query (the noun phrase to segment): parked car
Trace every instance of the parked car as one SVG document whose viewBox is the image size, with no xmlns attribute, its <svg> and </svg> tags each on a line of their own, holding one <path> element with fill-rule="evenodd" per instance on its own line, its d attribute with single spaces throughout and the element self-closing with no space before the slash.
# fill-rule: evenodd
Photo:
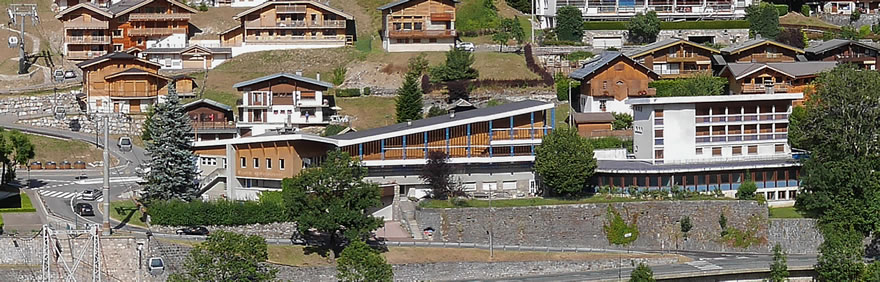
<svg viewBox="0 0 880 282">
<path fill-rule="evenodd" d="M 456 44 L 456 48 L 469 52 L 474 52 L 475 50 L 475 46 L 473 43 L 469 42 L 459 42 L 457 43 Z"/>
<path fill-rule="evenodd" d="M 164 271 L 164 260 L 160 257 L 153 257 L 149 259 L 148 263 L 149 273 L 152 275 L 161 275 Z"/>
<path fill-rule="evenodd" d="M 81 216 L 95 216 L 93 208 L 90 204 L 86 203 L 76 203 L 74 207 L 74 211 Z"/>
<path fill-rule="evenodd" d="M 202 226 L 199 226 L 195 227 L 189 227 L 183 228 L 176 230 L 176 234 L 181 235 L 208 235 L 209 233 L 208 229 Z"/>
<path fill-rule="evenodd" d="M 123 136 L 118 139 L 118 143 L 117 144 L 119 148 L 120 151 L 126 152 L 130 152 L 132 149 L 132 142 L 130 137 Z"/>
<path fill-rule="evenodd" d="M 77 77 L 77 76 L 75 72 L 71 70 L 68 70 L 64 72 L 64 78 L 67 79 L 72 79 Z"/>
<path fill-rule="evenodd" d="M 98 189 L 94 189 L 90 190 L 85 190 L 82 194 L 82 200 L 89 201 L 93 201 L 97 199 L 102 195 L 102 191 Z"/>
</svg>

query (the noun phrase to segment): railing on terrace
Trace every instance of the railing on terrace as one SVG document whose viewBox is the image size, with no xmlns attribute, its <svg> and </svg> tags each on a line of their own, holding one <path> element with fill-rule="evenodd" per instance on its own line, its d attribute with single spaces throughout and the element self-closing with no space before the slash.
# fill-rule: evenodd
<svg viewBox="0 0 880 282">
<path fill-rule="evenodd" d="M 765 140 L 784 140 L 788 138 L 787 132 L 779 132 L 775 133 L 749 134 L 731 134 L 719 136 L 698 136 L 694 139 L 696 143 L 703 143 L 726 142 L 756 141 Z"/>
<path fill-rule="evenodd" d="M 186 28 L 133 28 L 128 31 L 128 34 L 132 36 L 139 36 L 160 35 L 181 34 L 186 33 Z"/>
<path fill-rule="evenodd" d="M 656 69 L 655 72 L 661 75 L 687 75 L 701 73 L 707 73 L 711 71 L 712 70 L 707 69 L 695 70 L 686 70 L 672 69 L 669 69 L 665 70 L 656 71 Z"/>
<path fill-rule="evenodd" d="M 129 20 L 132 21 L 180 21 L 185 20 L 187 21 L 191 19 L 191 15 L 186 13 L 138 13 L 129 15 Z"/>
<path fill-rule="evenodd" d="M 68 51 L 66 57 L 69 59 L 77 60 L 82 59 L 90 59 L 94 58 L 99 57 L 107 53 L 106 51 Z"/>
<path fill-rule="evenodd" d="M 274 22 L 267 25 L 263 24 L 261 20 L 257 19 L 258 20 L 252 20 L 245 23 L 245 26 L 249 28 L 261 28 L 284 27 L 301 27 L 324 28 L 346 28 L 346 20 L 335 20 L 313 21 L 284 21 Z"/>
<path fill-rule="evenodd" d="M 509 128 L 493 128 L 492 131 L 491 138 L 493 141 L 500 140 L 517 140 L 538 139 L 543 138 L 545 129 L 546 129 L 548 135 L 552 128 L 548 127 L 534 127 L 534 129 L 530 128 L 513 128 L 512 130 Z"/>
<path fill-rule="evenodd" d="M 699 124 L 702 123 L 725 122 L 757 121 L 776 120 L 783 120 L 787 121 L 789 113 L 755 113 L 751 114 L 741 114 L 719 115 L 699 115 L 695 117 L 695 122 Z"/>
<path fill-rule="evenodd" d="M 715 163 L 728 163 L 745 162 L 760 161 L 779 160 L 794 159 L 793 157 L 794 153 L 778 153 L 770 155 L 748 155 L 743 152 L 744 155 L 735 157 L 711 157 L 699 159 L 685 159 L 673 160 L 655 159 L 664 165 L 676 164 L 692 164 Z M 736 164 L 731 164 L 732 166 Z"/>
<path fill-rule="evenodd" d="M 767 92 L 768 88 L 770 88 L 770 85 L 760 84 L 745 84 L 741 86 L 744 93 L 762 93 Z M 772 85 L 773 92 L 787 92 L 791 86 L 789 83 L 776 83 Z"/>
<path fill-rule="evenodd" d="M 128 91 L 112 90 L 106 92 L 112 97 L 154 97 L 158 95 L 157 90 L 153 89 L 152 90 L 132 91 Z"/>
<path fill-rule="evenodd" d="M 272 44 L 298 43 L 315 42 L 344 42 L 349 40 L 350 36 L 342 35 L 331 36 L 327 35 L 323 36 L 282 36 L 271 36 L 249 37 L 245 39 L 245 42 L 251 43 Z"/>
<path fill-rule="evenodd" d="M 452 37 L 456 36 L 456 30 L 391 30 L 388 35 L 393 38 L 398 38 L 421 37 Z"/>
<path fill-rule="evenodd" d="M 275 5 L 276 13 L 305 13 L 306 11 L 306 6 L 304 5 Z"/>
<path fill-rule="evenodd" d="M 426 152 L 437 151 L 445 152 L 452 158 L 483 157 L 499 157 L 522 156 L 530 156 L 535 155 L 531 147 L 526 147 L 522 145 L 514 145 L 524 149 L 511 151 L 509 145 L 501 146 L 471 145 L 430 146 L 426 148 L 423 144 L 404 147 L 400 146 L 386 147 L 378 154 L 365 154 L 362 160 L 388 160 L 421 159 L 426 158 Z"/>
<path fill-rule="evenodd" d="M 110 44 L 110 36 L 68 36 L 65 38 L 65 42 L 71 44 L 69 43 L 76 44 L 78 43 L 83 44 Z"/>
<path fill-rule="evenodd" d="M 222 121 L 224 122 L 206 121 L 192 121 L 191 123 L 193 128 L 200 129 L 233 129 L 237 126 L 232 122 L 228 122 Z"/>
<path fill-rule="evenodd" d="M 793 59 L 781 53 L 761 53 L 757 54 L 751 54 L 752 60 L 756 60 L 768 62 L 775 62 L 792 61 Z"/>
<path fill-rule="evenodd" d="M 67 21 L 62 24 L 65 29 L 96 29 L 103 30 L 108 29 L 109 25 L 109 21 L 100 21 L 93 18 L 93 19 L 88 22 L 83 21 L 85 20 L 79 19 L 75 20 Z"/>
</svg>

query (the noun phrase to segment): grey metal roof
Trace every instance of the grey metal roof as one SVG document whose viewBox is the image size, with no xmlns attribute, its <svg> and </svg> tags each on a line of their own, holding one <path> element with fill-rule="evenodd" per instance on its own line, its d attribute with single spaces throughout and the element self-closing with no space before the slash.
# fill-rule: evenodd
<svg viewBox="0 0 880 282">
<path fill-rule="evenodd" d="M 716 54 L 711 56 L 714 64 L 719 65 L 726 65 L 727 63 L 723 56 L 721 55 Z"/>
<path fill-rule="evenodd" d="M 183 105 L 183 108 L 188 108 L 196 105 L 202 103 L 208 104 L 225 110 L 228 111 L 233 111 L 232 107 L 231 107 L 227 105 L 210 99 L 200 99 Z"/>
<path fill-rule="evenodd" d="M 412 1 L 418 1 L 416 0 L 397 0 L 379 7 L 378 6 L 377 10 L 384 10 L 390 8 Z M 455 3 L 459 3 L 459 0 L 450 0 Z"/>
<path fill-rule="evenodd" d="M 573 113 L 572 116 L 576 124 L 591 123 L 609 123 L 614 121 L 615 119 L 612 113 L 608 112 L 590 112 L 586 113 Z"/>
<path fill-rule="evenodd" d="M 833 39 L 831 40 L 825 41 L 819 44 L 811 46 L 805 49 L 806 52 L 813 54 L 820 54 L 834 49 L 842 46 L 851 44 L 874 50 L 880 51 L 880 49 L 876 46 L 871 45 L 862 43 L 854 40 L 840 39 Z"/>
<path fill-rule="evenodd" d="M 482 108 L 456 113 L 452 118 L 450 114 L 412 121 L 411 124 L 405 123 L 400 123 L 384 127 L 348 133 L 331 137 L 329 138 L 340 140 L 351 140 L 371 136 L 430 126 L 445 123 L 458 121 L 477 117 L 486 116 L 544 105 L 549 103 L 533 100 L 522 101 L 504 104 L 492 107 Z"/>
<path fill-rule="evenodd" d="M 625 55 L 629 57 L 634 57 L 640 54 L 653 51 L 657 49 L 681 43 L 687 44 L 698 47 L 708 50 L 717 53 L 721 52 L 716 49 L 704 46 L 684 39 L 678 38 L 672 37 L 674 38 L 669 38 L 638 47 L 639 48 L 629 50 L 624 52 Z"/>
<path fill-rule="evenodd" d="M 569 77 L 581 80 L 597 71 L 611 62 L 620 57 L 630 61 L 634 65 L 642 67 L 648 73 L 656 77 L 660 77 L 650 69 L 617 51 L 605 51 L 592 60 L 587 62 L 580 68 L 572 72 Z"/>
<path fill-rule="evenodd" d="M 727 65 L 726 70 L 728 70 L 736 77 L 742 76 L 766 67 L 769 67 L 780 72 L 796 77 L 815 75 L 833 68 L 837 65 L 837 62 L 831 61 L 812 61 L 808 62 L 795 62 L 773 63 L 731 63 Z"/>
<path fill-rule="evenodd" d="M 136 56 L 128 53 L 117 52 L 110 53 L 78 63 L 75 65 L 81 68 L 106 59 L 133 59 L 137 58 Z"/>
<path fill-rule="evenodd" d="M 726 54 L 735 53 L 755 47 L 763 44 L 768 43 L 796 51 L 796 52 L 803 53 L 802 49 L 785 44 L 777 42 L 772 40 L 760 38 L 755 38 L 743 42 L 731 45 L 720 50 Z"/>
<path fill-rule="evenodd" d="M 800 162 L 788 156 L 781 156 L 775 159 L 753 160 L 748 160 L 721 162 L 695 163 L 681 164 L 653 164 L 647 161 L 635 160 L 598 160 L 597 172 L 610 173 L 677 173 L 688 172 L 715 171 L 734 170 L 764 168 L 781 167 L 794 167 L 801 166 Z"/>
<path fill-rule="evenodd" d="M 150 0 L 123 0 L 108 7 L 108 9 L 111 13 L 115 15 L 139 4 L 146 1 L 152 1 Z"/>
<path fill-rule="evenodd" d="M 801 62 L 805 62 L 810 61 L 806 58 L 807 57 L 801 54 L 797 54 L 799 55 L 796 55 L 796 61 Z"/>
<path fill-rule="evenodd" d="M 148 54 L 168 54 L 181 53 L 192 48 L 196 48 L 196 47 L 208 50 L 212 53 L 232 53 L 231 48 L 210 47 L 206 47 L 198 45 L 192 45 L 187 47 L 173 48 L 149 48 L 141 52 Z"/>
<path fill-rule="evenodd" d="M 233 85 L 234 88 L 238 88 L 270 80 L 282 77 L 300 81 L 317 85 L 329 88 L 333 88 L 335 86 L 331 83 L 321 81 L 297 75 L 288 73 L 277 73 L 270 75 L 250 80 L 237 83 Z"/>
</svg>

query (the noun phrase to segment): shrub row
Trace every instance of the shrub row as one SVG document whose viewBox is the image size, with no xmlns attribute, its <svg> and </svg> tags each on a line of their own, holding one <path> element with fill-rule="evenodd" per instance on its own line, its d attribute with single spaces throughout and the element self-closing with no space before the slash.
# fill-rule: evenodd
<svg viewBox="0 0 880 282">
<path fill-rule="evenodd" d="M 533 46 L 530 44 L 526 44 L 524 47 L 524 54 L 527 67 L 534 73 L 538 74 L 545 85 L 552 85 L 554 82 L 553 76 L 545 69 L 543 67 L 536 63 L 533 51 Z"/>
<path fill-rule="evenodd" d="M 789 9 L 788 5 L 782 4 L 774 4 L 773 6 L 776 8 L 779 16 L 782 16 L 788 13 Z"/>
<path fill-rule="evenodd" d="M 280 192 L 264 192 L 259 201 L 251 201 L 237 202 L 224 200 L 212 201 L 202 201 L 198 200 L 190 202 L 178 201 L 179 200 L 153 203 L 147 209 L 153 224 L 171 226 L 225 225 L 230 226 L 252 224 L 263 224 L 288 221 Z"/>
<path fill-rule="evenodd" d="M 362 93 L 362 90 L 358 88 L 350 88 L 346 89 L 336 89 L 335 92 L 336 90 L 335 96 L 338 97 L 358 97 L 362 95 L 369 96 L 371 91 L 370 88 L 364 88 Z"/>
<path fill-rule="evenodd" d="M 722 77 L 698 77 L 694 77 L 673 79 L 671 80 L 658 80 L 649 83 L 649 88 L 656 88 L 656 96 L 661 97 L 686 96 L 711 95 L 720 95 L 728 91 L 729 83 L 727 79 Z M 711 84 L 711 87 L 698 87 L 697 92 L 686 91 L 694 88 L 690 88 L 687 86 L 693 86 L 697 79 L 702 80 L 703 84 L 696 84 L 702 86 L 709 86 L 706 84 Z M 717 89 L 722 91 L 716 93 L 699 93 L 699 90 L 707 90 L 710 89 Z"/>
<path fill-rule="evenodd" d="M 694 21 L 672 22 L 661 22 L 661 29 L 667 30 L 688 29 L 745 29 L 749 28 L 749 22 L 744 20 L 717 20 L 715 21 Z M 584 30 L 627 30 L 627 21 L 589 21 L 584 23 Z M 787 5 L 785 9 L 787 10 Z"/>
<path fill-rule="evenodd" d="M 439 90 L 452 88 L 461 89 L 466 89 L 470 90 L 480 88 L 509 88 L 532 87 L 543 87 L 548 85 L 543 79 L 522 79 L 506 80 L 484 79 L 479 79 L 477 80 L 464 80 L 444 82 L 434 83 L 424 80 L 422 82 L 422 88 L 425 93 L 429 93 L 435 90 Z"/>
</svg>

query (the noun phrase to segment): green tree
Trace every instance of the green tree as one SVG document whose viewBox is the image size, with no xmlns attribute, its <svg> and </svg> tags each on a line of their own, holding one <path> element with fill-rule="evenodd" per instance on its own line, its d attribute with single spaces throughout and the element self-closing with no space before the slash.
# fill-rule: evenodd
<svg viewBox="0 0 880 282">
<path fill-rule="evenodd" d="M 579 90 L 580 82 L 571 78 L 560 72 L 554 75 L 554 82 L 556 87 L 557 97 L 558 101 L 566 101 L 569 99 L 569 95 L 573 96 L 578 94 Z"/>
<path fill-rule="evenodd" d="M 789 127 L 788 138 L 790 146 L 793 148 L 803 149 L 808 150 L 804 141 L 803 142 L 804 134 L 801 128 L 801 125 L 806 117 L 806 110 L 804 106 L 795 106 L 792 108 L 792 112 L 789 116 Z"/>
<path fill-rule="evenodd" d="M 857 40 L 861 39 L 861 35 L 859 31 L 855 28 L 850 26 L 843 26 L 840 31 L 837 35 L 838 38 L 852 40 Z"/>
<path fill-rule="evenodd" d="M 557 9 L 557 21 L 556 34 L 558 40 L 567 41 L 581 42 L 583 37 L 584 21 L 582 15 L 581 10 L 572 6 L 565 6 Z"/>
<path fill-rule="evenodd" d="M 578 135 L 576 130 L 563 127 L 555 129 L 542 140 L 541 146 L 536 148 L 536 155 L 535 168 L 544 186 L 548 187 L 553 194 L 568 197 L 576 196 L 581 193 L 598 166 L 593 154 L 593 150 L 588 140 Z"/>
<path fill-rule="evenodd" d="M 622 130 L 631 129 L 633 122 L 633 118 L 630 114 L 626 113 L 612 113 L 614 120 L 612 123 L 612 128 L 615 130 Z"/>
<path fill-rule="evenodd" d="M 499 52 L 503 51 L 503 46 L 507 44 L 511 40 L 516 40 L 517 44 L 522 44 L 524 41 L 525 33 L 522 27 L 516 17 L 512 18 L 505 18 L 501 20 L 500 26 L 493 35 L 492 40 L 500 45 Z"/>
<path fill-rule="evenodd" d="M 791 28 L 785 28 L 776 36 L 776 41 L 785 44 L 795 47 L 800 48 L 805 48 L 806 44 L 804 40 L 804 34 L 801 29 Z"/>
<path fill-rule="evenodd" d="M 531 5 L 532 5 L 531 0 L 506 0 L 506 3 L 511 7 L 525 14 L 531 14 L 533 13 Z"/>
<path fill-rule="evenodd" d="M 208 236 L 206 241 L 195 246 L 184 262 L 182 272 L 169 275 L 169 281 L 273 281 L 278 270 L 270 267 L 265 264 L 268 258 L 267 244 L 264 238 L 254 235 L 249 236 L 225 231 L 215 231 Z"/>
<path fill-rule="evenodd" d="M 339 150 L 334 150 L 327 153 L 326 160 L 318 167 L 305 169 L 293 178 L 287 178 L 282 181 L 284 203 L 292 220 L 297 222 L 298 231 L 302 234 L 309 234 L 309 229 L 313 228 L 319 232 L 330 235 L 328 246 L 337 257 L 344 247 L 342 238 L 351 242 L 363 240 L 369 233 L 382 225 L 382 219 L 373 217 L 367 210 L 381 206 L 379 190 L 378 185 L 363 181 L 367 171 L 358 160 L 354 160 L 346 153 Z"/>
<path fill-rule="evenodd" d="M 155 115 L 155 111 L 156 107 L 149 107 L 147 111 L 146 118 L 143 124 L 141 138 L 144 142 L 148 142 L 152 140 L 152 133 L 150 130 L 153 118 Z"/>
<path fill-rule="evenodd" d="M 10 131 L 3 131 L 0 138 L 7 139 L 0 146 L 8 147 L 0 151 L 5 156 L 1 158 L 4 166 L 2 183 L 6 184 L 15 179 L 16 165 L 27 165 L 29 160 L 33 158 L 35 154 L 35 149 L 28 136 L 16 130 L 12 130 Z"/>
<path fill-rule="evenodd" d="M 865 267 L 863 262 L 864 248 L 861 241 L 864 236 L 854 229 L 843 229 L 838 226 L 822 226 L 821 229 L 824 239 L 823 243 L 819 247 L 820 255 L 819 255 L 815 269 L 818 274 L 820 281 L 859 281 L 863 274 Z"/>
<path fill-rule="evenodd" d="M 811 11 L 809 5 L 802 5 L 801 8 L 801 13 L 805 16 L 809 17 L 811 13 Z"/>
<path fill-rule="evenodd" d="M 479 72 L 475 69 L 472 66 L 475 60 L 472 53 L 458 48 L 452 48 L 446 52 L 446 59 L 445 64 L 430 68 L 431 82 L 452 81 L 467 79 L 475 79 L 479 76 Z"/>
<path fill-rule="evenodd" d="M 432 191 L 432 198 L 444 200 L 451 196 L 456 196 L 453 190 L 451 192 L 452 184 L 452 173 L 455 171 L 453 165 L 449 163 L 449 155 L 442 151 L 429 151 L 425 165 L 421 171 L 420 178 L 426 182 Z"/>
<path fill-rule="evenodd" d="M 706 73 L 698 73 L 688 77 L 671 80 L 661 80 L 650 82 L 648 87 L 657 88 L 657 97 L 688 96 L 701 96 L 720 95 L 724 94 L 725 86 L 729 83 L 726 79 L 719 77 L 714 77 L 710 74 Z"/>
<path fill-rule="evenodd" d="M 467 1 L 458 5 L 456 12 L 456 20 L 455 27 L 457 31 L 468 33 L 476 33 L 496 28 L 499 24 L 499 19 L 498 12 L 493 0 L 477 0 L 473 1 Z"/>
<path fill-rule="evenodd" d="M 690 216 L 683 216 L 680 222 L 680 229 L 683 234 L 684 232 L 684 236 L 687 237 L 688 232 L 692 229 L 693 226 L 689 217 Z"/>
<path fill-rule="evenodd" d="M 427 116 L 428 118 L 433 117 L 446 115 L 448 112 L 447 110 L 442 107 L 438 106 L 431 106 L 428 111 Z"/>
<path fill-rule="evenodd" d="M 503 52 L 503 48 L 511 38 L 511 37 L 510 33 L 502 31 L 496 31 L 492 36 L 492 41 L 498 44 L 499 44 L 499 52 Z"/>
<path fill-rule="evenodd" d="M 397 91 L 397 96 L 395 100 L 396 108 L 396 119 L 398 123 L 417 120 L 421 119 L 423 116 L 423 92 L 419 84 L 418 78 L 414 73 L 410 72 L 405 77 L 404 83 Z"/>
<path fill-rule="evenodd" d="M 850 23 L 854 23 L 858 21 L 860 19 L 861 13 L 860 9 L 856 9 L 852 11 L 850 17 Z"/>
<path fill-rule="evenodd" d="M 755 182 L 751 180 L 750 172 L 746 171 L 745 178 L 737 190 L 735 195 L 737 199 L 742 200 L 754 200 L 757 189 L 757 186 Z"/>
<path fill-rule="evenodd" d="M 770 277 L 768 278 L 769 282 L 785 282 L 789 274 L 787 263 L 787 257 L 779 243 L 776 243 L 773 248 L 773 261 L 770 266 Z"/>
<path fill-rule="evenodd" d="M 880 281 L 880 261 L 875 261 L 867 265 L 866 270 L 865 268 L 863 280 L 866 281 Z"/>
<path fill-rule="evenodd" d="M 764 38 L 769 38 L 771 39 L 776 38 L 780 31 L 779 28 L 779 15 L 777 9 L 771 4 L 766 2 L 762 2 L 758 4 L 749 6 L 746 10 L 746 18 L 750 24 L 750 33 L 754 35 L 760 35 Z"/>
<path fill-rule="evenodd" d="M 413 57 L 408 60 L 408 74 L 414 74 L 419 77 L 427 73 L 429 68 L 429 63 L 427 59 L 425 53 L 419 53 L 419 55 Z"/>
<path fill-rule="evenodd" d="M 150 161 L 151 169 L 146 178 L 147 182 L 144 192 L 145 201 L 179 199 L 185 201 L 189 201 L 197 197 L 198 189 L 195 182 L 196 170 L 192 148 L 192 138 L 190 134 L 192 128 L 188 117 L 181 104 L 173 83 L 170 83 L 168 89 L 169 94 L 164 102 L 156 106 L 155 114 L 150 124 L 151 142 L 146 143 L 146 149 L 150 154 Z"/>
<path fill-rule="evenodd" d="M 655 11 L 650 11 L 645 14 L 638 13 L 633 17 L 630 20 L 627 24 L 627 28 L 629 32 L 631 40 L 636 43 L 648 43 L 655 42 L 660 31 L 660 21 Z"/>
<path fill-rule="evenodd" d="M 387 263 L 384 257 L 375 250 L 362 241 L 355 241 L 344 250 L 337 262 L 337 279 L 340 281 L 377 281 L 393 281 L 393 270 L 391 265 Z"/>
<path fill-rule="evenodd" d="M 344 66 L 339 66 L 335 68 L 332 71 L 331 83 L 338 86 L 344 83 L 347 70 Z"/>
<path fill-rule="evenodd" d="M 652 282 L 656 281 L 653 276 L 653 272 L 649 266 L 643 263 L 639 263 L 639 264 L 631 273 L 629 282 Z"/>
</svg>

